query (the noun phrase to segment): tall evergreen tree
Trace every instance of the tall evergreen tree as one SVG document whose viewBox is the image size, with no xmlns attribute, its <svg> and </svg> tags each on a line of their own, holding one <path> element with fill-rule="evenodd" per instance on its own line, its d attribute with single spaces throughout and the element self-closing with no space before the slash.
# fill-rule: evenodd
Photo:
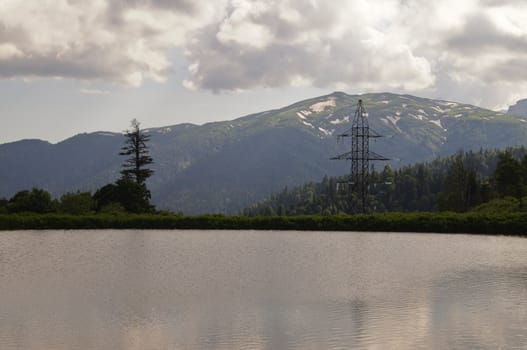
<svg viewBox="0 0 527 350">
<path fill-rule="evenodd" d="M 500 153 L 494 176 L 498 193 L 502 196 L 512 196 L 518 198 L 521 204 L 521 198 L 524 196 L 525 192 L 524 178 L 526 177 L 522 170 L 522 163 L 527 165 L 527 161 L 521 162 L 517 159 L 509 152 Z"/>
<path fill-rule="evenodd" d="M 459 212 L 464 212 L 468 210 L 479 203 L 480 182 L 476 171 L 474 167 L 466 164 L 466 154 L 462 153 L 458 153 L 453 160 L 448 169 L 446 176 L 444 180 L 443 189 L 440 194 L 439 205 L 441 210 L 449 210 Z"/>
<path fill-rule="evenodd" d="M 126 160 L 121 171 L 122 177 L 124 179 L 131 179 L 140 185 L 144 185 L 147 179 L 152 175 L 154 171 L 146 167 L 154 162 L 150 154 L 146 143 L 150 140 L 150 136 L 141 131 L 139 122 L 134 118 L 131 122 L 131 130 L 127 130 L 125 135 L 126 139 L 125 144 L 121 149 L 120 155 L 129 156 Z"/>
</svg>

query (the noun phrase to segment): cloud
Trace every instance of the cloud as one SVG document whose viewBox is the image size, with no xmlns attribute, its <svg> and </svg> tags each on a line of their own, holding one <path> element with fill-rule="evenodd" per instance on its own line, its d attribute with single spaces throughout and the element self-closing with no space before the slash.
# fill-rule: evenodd
<svg viewBox="0 0 527 350">
<path fill-rule="evenodd" d="M 280 0 L 258 1 L 231 0 L 225 10 L 225 14 L 221 19 L 193 32 L 192 39 L 186 45 L 187 57 L 190 61 L 189 78 L 184 84 L 189 88 L 223 91 L 304 84 L 319 87 L 360 90 L 387 90 L 419 92 L 456 99 L 465 98 L 469 102 L 478 102 L 485 106 L 494 107 L 520 94 L 527 94 L 527 71 L 521 63 L 527 58 L 527 4 L 519 1 L 493 0 L 444 0 L 429 2 L 418 0 L 349 1 L 345 0 L 324 1 Z M 457 91 L 460 96 L 452 96 L 451 91 Z"/>
<path fill-rule="evenodd" d="M 56 77 L 86 80 L 100 80 L 135 86 L 141 85 L 145 80 L 164 81 L 179 63 L 172 62 L 170 52 L 176 48 L 185 52 L 189 70 L 184 85 L 190 88 L 222 92 L 267 87 L 298 86 L 306 85 L 327 88 L 421 92 L 449 97 L 452 91 L 475 100 L 485 96 L 483 105 L 491 106 L 518 94 L 527 94 L 527 72 L 523 63 L 527 57 L 527 3 L 517 0 L 443 0 L 433 1 L 411 0 L 217 0 L 212 2 L 205 0 L 2 0 L 0 4 L 0 78 Z"/>
<path fill-rule="evenodd" d="M 92 89 L 82 89 L 79 91 L 83 94 L 96 95 L 105 95 L 110 94 L 110 91 L 106 90 Z"/>
<path fill-rule="evenodd" d="M 88 80 L 105 80 L 138 87 L 146 79 L 163 81 L 171 69 L 171 63 L 168 57 L 168 51 L 174 47 L 183 46 L 187 32 L 197 26 L 202 16 L 207 17 L 209 11 L 199 11 L 198 7 L 190 0 L 169 1 L 165 0 L 94 0 L 90 1 L 72 0 L 3 0 L 0 4 L 0 77 L 6 78 L 21 77 L 61 77 Z"/>
<path fill-rule="evenodd" d="M 397 2 L 386 2 L 386 8 L 381 8 L 369 1 L 256 1 L 240 1 L 231 1 L 223 19 L 197 31 L 193 39 L 187 46 L 187 57 L 192 62 L 191 77 L 187 82 L 187 86 L 218 91 L 289 85 L 299 81 L 320 87 L 345 86 L 359 86 L 372 89 L 383 88 L 419 89 L 430 86 L 434 80 L 430 64 L 423 56 L 414 52 L 408 43 L 391 35 L 390 17 L 397 9 Z M 375 20 L 367 20 L 366 13 L 376 13 Z"/>
</svg>

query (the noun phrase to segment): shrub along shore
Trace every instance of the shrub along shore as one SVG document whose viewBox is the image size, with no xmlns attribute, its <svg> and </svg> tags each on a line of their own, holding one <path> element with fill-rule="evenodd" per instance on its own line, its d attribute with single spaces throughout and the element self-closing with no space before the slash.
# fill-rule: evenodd
<svg viewBox="0 0 527 350">
<path fill-rule="evenodd" d="M 527 213 L 502 213 L 496 214 L 472 212 L 463 214 L 447 212 L 438 213 L 391 213 L 321 216 L 316 215 L 302 216 L 261 216 L 257 217 L 213 215 L 193 216 L 150 214 L 131 214 L 113 215 L 105 214 L 83 215 L 51 214 L 10 214 L 0 215 L 0 230 L 33 230 L 56 229 L 72 230 L 77 229 L 167 229 L 246 230 L 286 230 L 321 231 L 350 231 L 458 233 L 505 235 L 527 236 Z"/>
</svg>

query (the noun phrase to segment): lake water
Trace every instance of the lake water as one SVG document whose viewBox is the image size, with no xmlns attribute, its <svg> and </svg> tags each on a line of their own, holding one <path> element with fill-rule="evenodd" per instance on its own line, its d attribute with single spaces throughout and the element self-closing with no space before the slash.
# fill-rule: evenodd
<svg viewBox="0 0 527 350">
<path fill-rule="evenodd" d="M 0 350 L 123 349 L 151 350 L 158 349 L 462 349 L 527 349 L 527 240 L 522 238 L 452 235 L 378 233 L 282 232 L 242 231 L 161 231 L 105 230 L 101 231 L 46 231 L 0 232 Z"/>
</svg>

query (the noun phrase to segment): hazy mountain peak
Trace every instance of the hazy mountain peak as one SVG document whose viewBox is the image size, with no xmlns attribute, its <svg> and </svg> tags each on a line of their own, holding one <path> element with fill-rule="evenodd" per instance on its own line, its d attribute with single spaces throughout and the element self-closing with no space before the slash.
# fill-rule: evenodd
<svg viewBox="0 0 527 350">
<path fill-rule="evenodd" d="M 516 104 L 509 107 L 508 112 L 509 114 L 523 117 L 527 117 L 527 99 L 523 99 L 518 101 L 517 100 Z"/>
</svg>

